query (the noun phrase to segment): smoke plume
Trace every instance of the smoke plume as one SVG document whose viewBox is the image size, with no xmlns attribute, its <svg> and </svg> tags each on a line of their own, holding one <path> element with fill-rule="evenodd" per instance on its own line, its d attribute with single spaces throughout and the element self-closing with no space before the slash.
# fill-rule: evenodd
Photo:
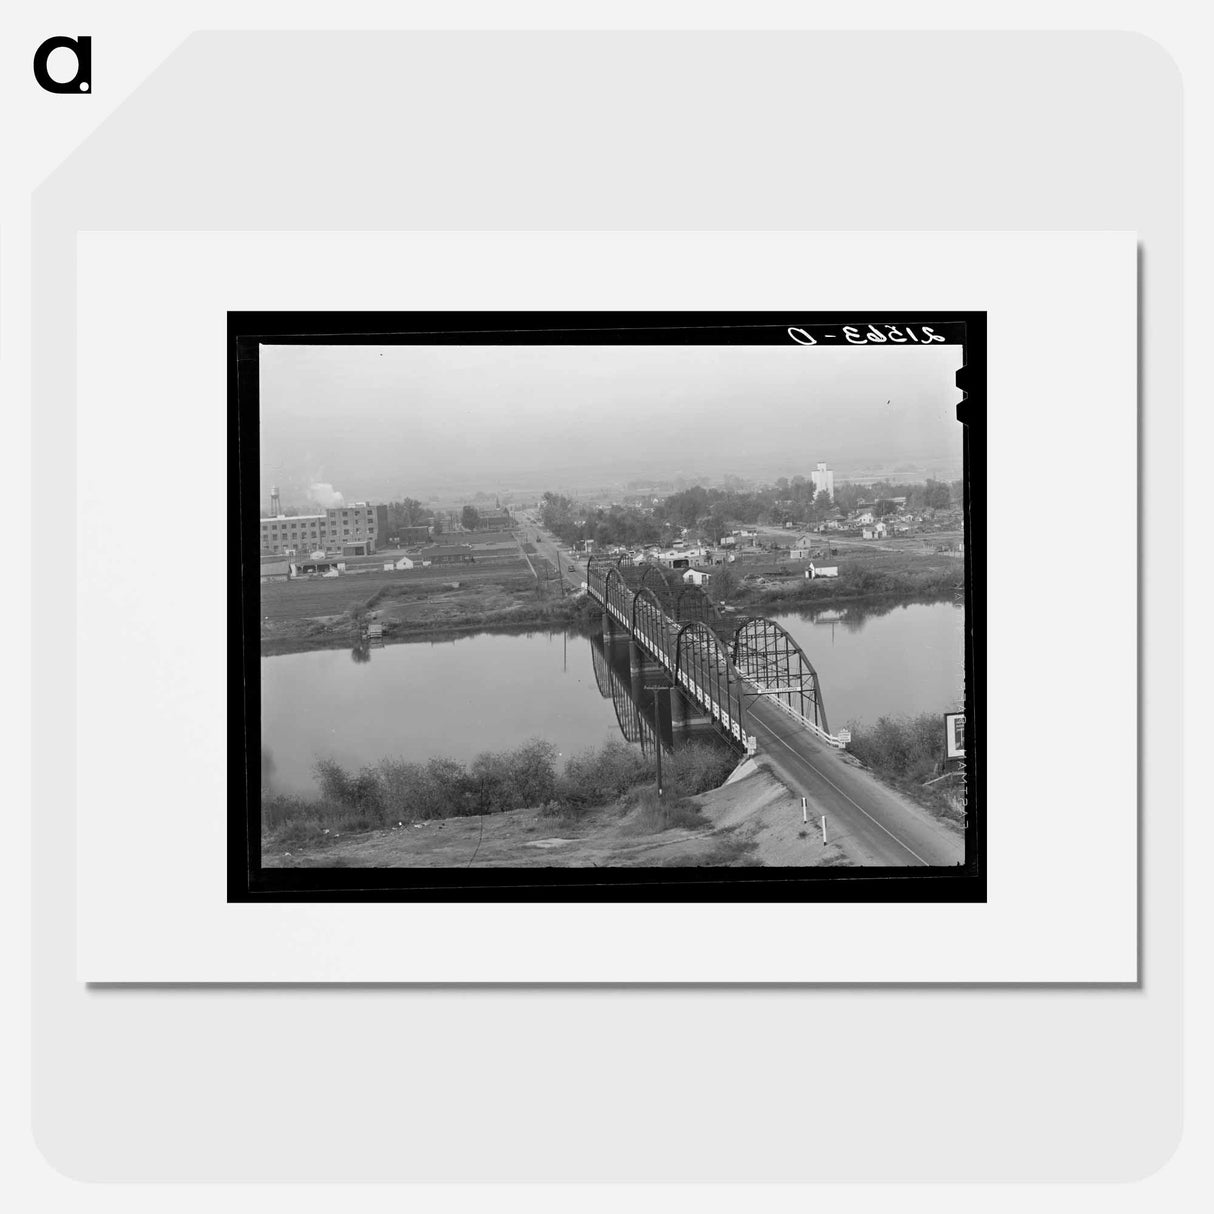
<svg viewBox="0 0 1214 1214">
<path fill-rule="evenodd" d="M 324 508 L 341 506 L 344 502 L 344 498 L 342 494 L 334 489 L 331 483 L 313 483 L 309 490 L 309 499 Z"/>
</svg>

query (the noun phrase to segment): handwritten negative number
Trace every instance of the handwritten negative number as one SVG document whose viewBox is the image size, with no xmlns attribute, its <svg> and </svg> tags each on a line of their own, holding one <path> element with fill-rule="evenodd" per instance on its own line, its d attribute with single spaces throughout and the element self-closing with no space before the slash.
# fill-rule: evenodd
<svg viewBox="0 0 1214 1214">
<path fill-rule="evenodd" d="M 900 327 L 888 324 L 881 328 L 871 324 L 862 330 L 859 326 L 841 326 L 847 343 L 852 345 L 890 343 L 901 344 L 908 343 L 927 344 L 946 341 L 945 337 L 938 334 L 929 326 L 919 326 L 919 331 L 910 326 Z M 818 344 L 815 338 L 802 328 L 788 328 L 789 335 L 797 344 L 810 345 Z"/>
</svg>

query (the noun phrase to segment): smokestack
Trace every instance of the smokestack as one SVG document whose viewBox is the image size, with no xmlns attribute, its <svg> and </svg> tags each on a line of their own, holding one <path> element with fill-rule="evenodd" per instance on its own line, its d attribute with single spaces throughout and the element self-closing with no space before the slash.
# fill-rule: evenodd
<svg viewBox="0 0 1214 1214">
<path fill-rule="evenodd" d="M 273 486 L 271 494 L 270 509 L 271 517 L 281 517 L 281 512 L 279 490 L 277 486 Z"/>
</svg>

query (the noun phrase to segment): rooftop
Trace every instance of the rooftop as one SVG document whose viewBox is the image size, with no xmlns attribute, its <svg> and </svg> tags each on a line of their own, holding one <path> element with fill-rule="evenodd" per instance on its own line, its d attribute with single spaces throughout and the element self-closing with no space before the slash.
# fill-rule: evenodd
<svg viewBox="0 0 1214 1214">
<path fill-rule="evenodd" d="M 458 545 L 432 545 L 409 551 L 408 556 L 426 558 L 441 555 L 472 554 L 472 548 L 468 545 L 462 544 Z"/>
</svg>

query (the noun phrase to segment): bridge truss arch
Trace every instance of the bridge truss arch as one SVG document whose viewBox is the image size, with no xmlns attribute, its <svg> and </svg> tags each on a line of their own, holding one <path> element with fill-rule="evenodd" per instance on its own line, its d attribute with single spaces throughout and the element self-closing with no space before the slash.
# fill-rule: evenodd
<svg viewBox="0 0 1214 1214">
<path fill-rule="evenodd" d="M 643 567 L 638 587 L 649 589 L 656 596 L 663 611 L 666 615 L 673 617 L 675 612 L 674 596 L 668 583 L 656 565 L 646 562 Z"/>
<path fill-rule="evenodd" d="M 643 752 L 647 752 L 647 744 L 652 734 L 652 727 L 646 728 L 647 723 L 642 720 L 635 701 L 613 670 L 611 677 L 611 688 L 613 705 L 620 730 L 626 741 L 641 745 Z"/>
<path fill-rule="evenodd" d="M 635 698 L 635 688 L 625 681 L 613 666 L 605 647 L 595 638 L 590 638 L 590 644 L 595 680 L 598 691 L 604 699 L 612 701 L 617 723 L 625 740 L 640 745 L 643 754 L 650 755 L 656 736 L 653 724 L 642 711 Z"/>
<path fill-rule="evenodd" d="M 743 697 L 743 684 L 731 662 L 729 650 L 709 625 L 702 621 L 691 621 L 679 627 L 674 644 L 674 671 L 676 683 L 711 714 L 732 737 L 745 744 Z"/>
<path fill-rule="evenodd" d="M 635 589 L 640 587 L 646 571 L 649 567 L 647 563 L 637 563 L 632 552 L 627 551 L 620 554 L 616 561 L 616 567 L 624 578 L 625 584 Z"/>
<path fill-rule="evenodd" d="M 603 600 L 619 622 L 626 623 L 631 619 L 633 594 L 619 568 L 613 565 L 608 568 L 602 582 Z"/>
<path fill-rule="evenodd" d="M 607 654 L 602 642 L 592 638 L 590 642 L 592 661 L 596 685 L 601 697 L 605 699 L 610 698 L 612 694 L 611 683 L 611 673 Z"/>
<path fill-rule="evenodd" d="M 640 638 L 653 654 L 669 666 L 673 665 L 666 622 L 668 618 L 658 597 L 650 586 L 644 585 L 632 597 L 630 624 L 633 635 Z"/>
<path fill-rule="evenodd" d="M 787 712 L 813 724 L 816 730 L 826 734 L 830 732 L 818 675 L 802 648 L 780 624 L 766 617 L 747 617 L 740 621 L 733 635 L 730 653 L 738 673 L 757 688 L 759 693 L 770 698 Z"/>
<path fill-rule="evenodd" d="M 699 621 L 712 625 L 718 622 L 720 617 L 716 605 L 708 596 L 701 587 L 689 584 L 681 588 L 675 599 L 673 616 L 680 623 Z"/>
</svg>

